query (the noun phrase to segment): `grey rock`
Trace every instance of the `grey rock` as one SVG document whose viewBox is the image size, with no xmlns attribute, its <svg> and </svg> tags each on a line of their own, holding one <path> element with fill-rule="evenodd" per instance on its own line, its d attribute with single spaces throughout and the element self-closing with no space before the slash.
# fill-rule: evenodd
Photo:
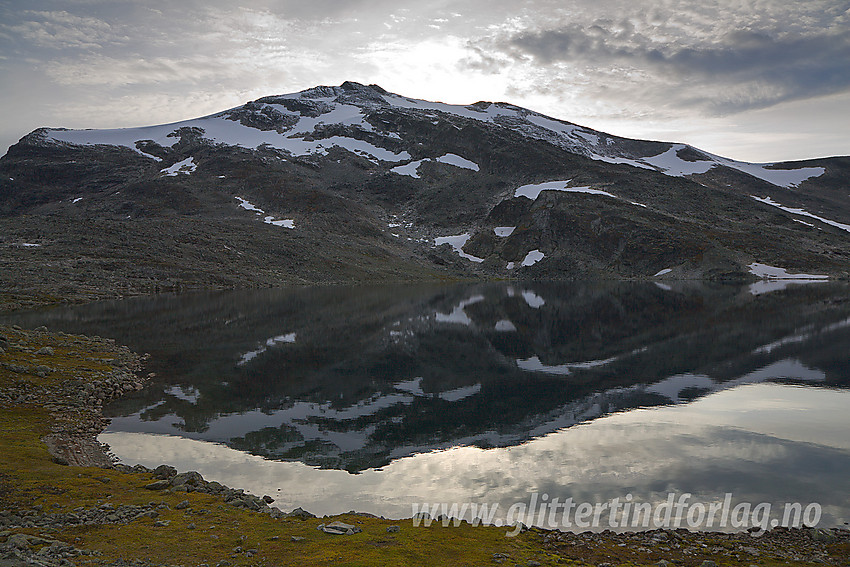
<svg viewBox="0 0 850 567">
<path fill-rule="evenodd" d="M 154 523 L 155 528 L 156 527 L 166 527 L 170 524 L 170 520 L 159 520 Z"/>
<path fill-rule="evenodd" d="M 174 506 L 176 510 L 181 510 L 186 509 L 190 507 L 190 503 L 189 500 L 184 500 Z"/>
<path fill-rule="evenodd" d="M 391 525 L 386 528 L 386 532 L 389 533 L 396 533 L 400 532 L 400 526 L 396 525 Z"/>
<path fill-rule="evenodd" d="M 159 480 L 148 484 L 143 488 L 150 490 L 164 490 L 170 486 L 170 482 L 167 480 Z"/>
<path fill-rule="evenodd" d="M 13 549 L 28 549 L 30 545 L 30 536 L 23 534 L 18 533 L 11 536 L 9 536 L 6 542 L 6 545 Z"/>
<path fill-rule="evenodd" d="M 290 518 L 309 519 L 316 518 L 316 516 L 308 511 L 304 510 L 300 507 L 299 507 L 288 513 L 284 517 Z"/>
<path fill-rule="evenodd" d="M 305 540 L 307 538 L 300 536 L 292 536 L 291 539 L 292 542 L 300 542 Z"/>
<path fill-rule="evenodd" d="M 807 531 L 809 535 L 813 540 L 821 542 L 831 542 L 837 539 L 835 535 L 829 531 L 821 529 L 813 528 L 809 528 Z"/>
<path fill-rule="evenodd" d="M 154 476 L 159 479 L 167 479 L 177 475 L 177 470 L 173 467 L 166 465 L 160 465 L 153 470 Z"/>
<path fill-rule="evenodd" d="M 700 567 L 718 567 L 716 563 L 713 561 L 709 560 L 705 560 L 701 563 Z"/>
<path fill-rule="evenodd" d="M 204 482 L 202 476 L 197 471 L 188 471 L 188 472 L 177 474 L 171 479 L 171 483 L 174 487 L 184 485 L 191 486 L 199 486 Z"/>
<path fill-rule="evenodd" d="M 335 521 L 328 524 L 320 524 L 317 528 L 318 530 L 331 535 L 352 535 L 361 532 L 361 528 L 354 525 L 348 524 L 339 521 Z"/>
<path fill-rule="evenodd" d="M 41 348 L 34 353 L 37 355 L 44 355 L 53 356 L 55 353 L 53 348 L 48 346 L 46 346 Z"/>
</svg>

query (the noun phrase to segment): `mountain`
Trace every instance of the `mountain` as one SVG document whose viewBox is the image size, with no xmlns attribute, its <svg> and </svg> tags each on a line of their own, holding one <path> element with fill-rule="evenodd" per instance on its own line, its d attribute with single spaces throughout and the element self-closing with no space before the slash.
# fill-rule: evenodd
<svg viewBox="0 0 850 567">
<path fill-rule="evenodd" d="M 479 102 L 465 107 L 412 99 L 348 81 L 337 87 L 317 87 L 293 94 L 265 97 L 211 116 L 160 126 L 112 130 L 39 129 L 22 138 L 0 161 L 0 281 L 6 289 L 52 291 L 63 295 L 133 293 L 170 289 L 259 286 L 300 283 L 448 278 L 603 279 L 741 279 L 798 273 L 837 277 L 850 276 L 850 209 L 847 205 L 848 157 L 767 164 L 744 163 L 717 156 L 683 144 L 625 139 L 556 119 L 506 103 Z"/>
</svg>

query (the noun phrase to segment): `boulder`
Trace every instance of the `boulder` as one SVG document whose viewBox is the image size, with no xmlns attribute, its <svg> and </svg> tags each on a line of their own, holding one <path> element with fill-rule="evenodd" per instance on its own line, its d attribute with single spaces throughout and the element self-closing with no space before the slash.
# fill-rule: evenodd
<svg viewBox="0 0 850 567">
<path fill-rule="evenodd" d="M 361 528 L 354 525 L 348 524 L 339 521 L 335 521 L 328 524 L 320 524 L 317 529 L 331 535 L 352 535 L 361 532 Z"/>
</svg>

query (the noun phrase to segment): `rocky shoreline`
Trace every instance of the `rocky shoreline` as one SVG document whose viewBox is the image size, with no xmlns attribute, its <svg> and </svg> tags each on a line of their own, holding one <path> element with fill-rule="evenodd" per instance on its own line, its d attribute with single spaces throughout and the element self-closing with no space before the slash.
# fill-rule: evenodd
<svg viewBox="0 0 850 567">
<path fill-rule="evenodd" d="M 269 548 L 281 547 L 281 537 L 306 555 L 312 537 L 341 538 L 352 551 L 362 543 L 364 528 L 381 542 L 398 542 L 399 536 L 431 537 L 431 545 L 439 545 L 454 534 L 464 533 L 461 545 L 479 549 L 491 564 L 522 565 L 639 565 L 716 567 L 720 565 L 850 565 L 850 532 L 845 529 L 774 529 L 763 534 L 690 532 L 684 529 L 621 533 L 571 533 L 531 528 L 516 538 L 504 538 L 504 530 L 493 527 L 441 527 L 451 522 L 434 522 L 433 528 L 414 528 L 366 514 L 348 513 L 340 521 L 319 523 L 319 518 L 299 508 L 287 513 L 273 506 L 272 497 L 260 497 L 207 480 L 195 471 L 181 473 L 166 464 L 152 469 L 113 463 L 106 448 L 96 438 L 106 425 L 101 410 L 106 402 L 143 387 L 145 379 L 137 376 L 145 359 L 109 339 L 52 333 L 43 327 L 29 332 L 16 327 L 0 327 L 0 412 L 46 412 L 50 429 L 38 438 L 47 446 L 52 462 L 38 465 L 66 472 L 78 466 L 94 483 L 94 499 L 81 505 L 59 499 L 49 504 L 38 501 L 40 495 L 17 501 L 9 496 L 19 487 L 9 483 L 9 471 L 0 472 L 0 565 L 162 565 L 159 561 L 132 552 L 116 560 L 84 536 L 91 530 L 138 530 L 143 533 L 178 529 L 185 533 L 206 533 L 208 540 L 219 546 L 221 518 L 244 517 L 247 512 L 259 528 L 238 535 L 238 545 L 227 544 L 226 559 L 196 565 L 252 565 Z M 272 535 L 257 544 L 249 540 L 259 531 L 268 528 L 275 534 L 288 531 L 294 535 Z M 46 489 L 42 483 L 41 490 L 62 494 L 70 489 L 60 486 Z M 119 496 L 118 483 L 129 483 L 128 496 Z M 342 561 L 315 564 L 374 564 Z M 212 514 L 218 514 L 215 525 L 208 525 Z M 502 541 L 497 549 L 489 543 Z M 178 554 L 173 561 L 184 562 Z"/>
<path fill-rule="evenodd" d="M 102 415 L 103 405 L 129 392 L 143 389 L 144 380 L 137 377 L 143 358 L 124 347 L 117 347 L 114 340 L 97 337 L 75 337 L 63 333 L 51 334 L 44 326 L 29 332 L 15 327 L 7 328 L 0 327 L 0 343 L 9 354 L 31 355 L 29 364 L 17 362 L 1 362 L 0 369 L 22 376 L 33 376 L 46 379 L 62 370 L 55 360 L 52 365 L 49 359 L 56 356 L 56 349 L 104 349 L 111 358 L 88 360 L 97 364 L 108 363 L 109 368 L 92 374 L 85 379 L 73 379 L 51 384 L 39 385 L 21 381 L 0 389 L 0 407 L 9 404 L 38 404 L 49 412 L 55 421 L 51 433 L 43 438 L 55 462 L 65 465 L 111 467 L 112 462 L 104 446 L 95 439 L 104 429 L 108 422 Z M 59 346 L 31 347 L 27 343 L 50 341 L 54 336 L 59 342 Z M 48 360 L 39 360 L 42 356 Z"/>
</svg>

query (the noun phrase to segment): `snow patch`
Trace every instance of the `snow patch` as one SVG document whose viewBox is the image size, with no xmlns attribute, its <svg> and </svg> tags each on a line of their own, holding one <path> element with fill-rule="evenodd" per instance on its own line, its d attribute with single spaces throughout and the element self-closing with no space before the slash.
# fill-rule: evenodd
<svg viewBox="0 0 850 567">
<path fill-rule="evenodd" d="M 109 145 L 126 147 L 150 158 L 154 157 L 137 149 L 136 142 L 150 140 L 162 146 L 171 147 L 180 140 L 176 133 L 180 128 L 196 128 L 203 131 L 203 138 L 215 143 L 254 149 L 264 145 L 286 151 L 296 156 L 317 155 L 326 155 L 330 147 L 338 147 L 378 160 L 397 162 L 409 160 L 411 156 L 405 151 L 395 153 L 360 139 L 338 136 L 308 141 L 303 138 L 312 133 L 319 124 L 332 124 L 353 125 L 370 132 L 373 128 L 363 118 L 363 111 L 356 106 L 335 104 L 331 111 L 317 117 L 300 116 L 298 123 L 281 133 L 274 130 L 259 130 L 226 118 L 225 113 L 166 125 L 137 128 L 106 130 L 48 130 L 48 139 L 78 145 Z M 293 114 L 280 105 L 269 105 L 288 114 Z"/>
<path fill-rule="evenodd" d="M 641 161 L 658 169 L 666 175 L 671 176 L 682 177 L 688 175 L 705 173 L 717 164 L 713 161 L 688 161 L 681 159 L 677 152 L 686 148 L 684 144 L 674 144 L 670 149 L 655 156 L 644 158 Z"/>
<path fill-rule="evenodd" d="M 825 275 L 795 274 L 789 274 L 785 268 L 776 267 L 758 263 L 749 263 L 750 272 L 758 277 L 766 279 L 791 280 L 817 280 L 828 279 L 829 276 Z"/>
<path fill-rule="evenodd" d="M 577 136 L 581 138 L 590 144 L 595 146 L 599 144 L 599 137 L 598 135 L 578 130 L 575 130 L 572 134 L 573 136 Z"/>
<path fill-rule="evenodd" d="M 780 187 L 790 188 L 798 186 L 804 181 L 810 178 L 825 174 L 825 167 L 808 167 L 785 170 L 781 169 L 771 169 L 772 163 L 753 163 L 741 162 L 702 152 L 709 160 L 688 161 L 679 157 L 678 152 L 687 148 L 685 144 L 674 144 L 667 150 L 654 156 L 633 159 L 629 158 L 600 155 L 590 155 L 594 159 L 614 164 L 625 164 L 646 169 L 654 169 L 669 176 L 682 177 L 689 175 L 702 174 L 714 167 L 720 165 L 732 168 Z"/>
<path fill-rule="evenodd" d="M 522 186 L 516 189 L 514 193 L 514 197 L 519 197 L 523 196 L 535 201 L 543 190 L 550 190 L 568 192 L 584 193 L 605 196 L 618 199 L 618 197 L 610 193 L 585 186 L 581 187 L 566 187 L 570 180 L 565 181 L 553 181 L 537 184 L 531 184 Z"/>
<path fill-rule="evenodd" d="M 263 220 L 264 223 L 286 228 L 293 229 L 295 228 L 294 219 L 284 219 L 276 220 L 274 216 L 265 216 Z M 239 206 L 247 210 L 255 212 L 258 215 L 264 215 L 265 211 L 257 207 L 248 201 L 240 197 L 236 196 L 235 198 L 240 202 Z"/>
<path fill-rule="evenodd" d="M 150 140 L 163 147 L 171 147 L 178 141 L 178 137 L 169 137 L 170 134 L 183 125 L 177 123 L 139 128 L 104 129 L 100 130 L 48 130 L 47 138 L 54 141 L 77 145 L 106 145 L 126 147 L 145 157 L 159 161 L 156 157 L 139 150 L 136 146 L 136 142 Z"/>
<path fill-rule="evenodd" d="M 418 160 L 399 166 L 393 167 L 390 171 L 397 174 L 409 176 L 415 178 L 420 178 L 420 175 L 418 173 L 418 169 L 423 162 L 428 160 Z"/>
<path fill-rule="evenodd" d="M 800 208 L 793 208 L 784 206 L 768 197 L 761 198 L 751 195 L 752 198 L 765 204 L 776 207 L 786 212 L 812 218 L 828 225 L 833 226 L 842 230 L 850 232 L 850 225 L 840 223 L 826 219 L 808 212 Z"/>
<path fill-rule="evenodd" d="M 515 226 L 507 226 L 505 227 L 495 227 L 493 230 L 496 236 L 501 237 L 508 237 L 513 233 L 516 228 Z"/>
<path fill-rule="evenodd" d="M 535 249 L 529 252 L 522 261 L 521 266 L 529 266 L 533 265 L 538 262 L 544 258 L 544 253 L 540 252 L 541 251 Z"/>
<path fill-rule="evenodd" d="M 671 268 L 667 268 L 661 270 L 655 274 L 654 275 L 653 277 L 657 277 L 665 275 L 671 272 L 672 270 Z"/>
<path fill-rule="evenodd" d="M 513 332 L 517 330 L 514 324 L 510 320 L 504 319 L 497 322 L 494 327 L 495 330 L 501 332 Z"/>
<path fill-rule="evenodd" d="M 436 161 L 442 163 L 452 165 L 456 167 L 468 169 L 478 172 L 480 169 L 478 164 L 455 154 L 449 153 L 435 159 Z"/>
<path fill-rule="evenodd" d="M 190 157 L 178 162 L 167 168 L 160 170 L 160 172 L 165 174 L 165 176 L 176 176 L 179 174 L 184 174 L 189 175 L 196 170 L 196 165 L 193 160 L 193 157 Z"/>
<path fill-rule="evenodd" d="M 78 197 L 78 198 L 73 199 L 72 204 L 75 204 L 83 199 L 82 197 Z"/>
<path fill-rule="evenodd" d="M 758 263 L 753 263 L 748 266 L 751 273 L 763 279 L 750 285 L 747 292 L 755 296 L 767 293 L 784 290 L 790 285 L 798 285 L 816 283 L 820 283 L 828 281 L 828 276 L 824 275 L 796 274 L 789 274 L 786 269 Z"/>
<path fill-rule="evenodd" d="M 401 175 L 406 175 L 415 178 L 420 178 L 418 170 L 423 163 L 436 161 L 437 162 L 446 164 L 461 168 L 469 169 L 475 171 L 479 171 L 479 167 L 476 163 L 455 154 L 449 153 L 435 159 L 427 158 L 410 162 L 410 163 L 394 167 L 389 171 Z"/>
<path fill-rule="evenodd" d="M 257 207 L 248 201 L 242 198 L 237 196 L 236 199 L 240 202 L 239 206 L 245 209 L 250 211 L 254 211 L 258 214 L 263 214 L 265 211 Z"/>
<path fill-rule="evenodd" d="M 806 167 L 802 168 L 785 170 L 781 169 L 769 169 L 772 163 L 761 164 L 745 163 L 714 156 L 720 164 L 743 172 L 777 186 L 787 188 L 793 188 L 799 186 L 802 182 L 814 177 L 818 177 L 824 174 L 826 170 L 822 167 Z"/>
<path fill-rule="evenodd" d="M 277 220 L 272 216 L 266 216 L 264 219 L 264 223 L 272 225 L 291 229 L 295 229 L 294 219 L 287 219 Z"/>
<path fill-rule="evenodd" d="M 473 256 L 464 252 L 462 248 L 470 238 L 470 233 L 464 233 L 464 234 L 452 236 L 440 237 L 435 238 L 434 243 L 438 247 L 444 244 L 449 244 L 455 251 L 461 257 L 480 264 L 484 259 Z"/>
</svg>

